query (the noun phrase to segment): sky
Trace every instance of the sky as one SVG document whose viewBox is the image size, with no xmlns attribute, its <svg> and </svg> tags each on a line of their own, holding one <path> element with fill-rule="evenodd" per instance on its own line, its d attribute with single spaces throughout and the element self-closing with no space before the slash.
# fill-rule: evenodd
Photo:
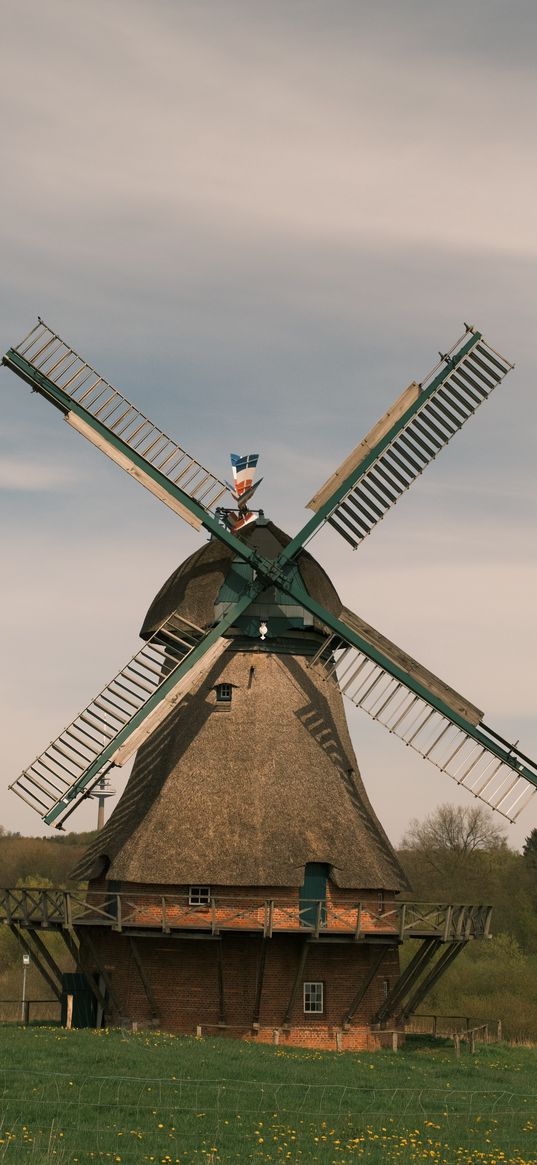
<svg viewBox="0 0 537 1165">
<path fill-rule="evenodd" d="M 537 644 L 535 313 L 537 305 L 535 0 L 214 0 L 46 0 L 1 0 L 0 136 L 4 166 L 0 186 L 0 343 L 3 352 L 23 338 L 39 314 L 104 375 L 219 477 L 229 476 L 228 452 L 260 449 L 260 506 L 291 534 L 308 518 L 305 503 L 412 379 L 420 380 L 471 321 L 517 368 L 355 554 L 332 530 L 324 529 L 309 547 L 330 574 L 344 602 L 484 710 L 486 723 L 537 757 L 534 666 Z M 163 581 L 201 538 L 61 422 L 60 414 L 4 368 L 0 370 L 0 520 L 2 544 L 0 824 L 27 833 L 46 832 L 39 819 L 6 787 L 135 652 L 144 612 Z M 450 780 L 348 704 L 351 732 L 368 793 L 393 842 L 399 843 L 411 818 L 426 816 L 441 802 L 474 803 Z M 508 842 L 517 848 L 537 822 L 537 795 L 518 824 L 506 827 Z M 72 828 L 94 827 L 94 804 L 72 817 Z M 121 790 L 126 775 L 116 769 L 113 785 Z"/>
</svg>

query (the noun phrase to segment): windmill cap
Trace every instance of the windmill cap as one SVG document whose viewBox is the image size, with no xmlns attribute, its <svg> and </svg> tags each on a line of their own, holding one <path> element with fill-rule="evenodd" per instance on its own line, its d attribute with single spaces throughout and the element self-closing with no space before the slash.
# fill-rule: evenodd
<svg viewBox="0 0 537 1165">
<path fill-rule="evenodd" d="M 154 599 L 147 613 L 140 634 L 147 640 L 173 612 L 205 629 L 215 623 L 215 604 L 234 558 L 233 551 L 217 539 L 211 539 L 181 564 L 166 581 Z M 325 571 L 309 552 L 302 550 L 296 560 L 307 592 L 337 618 L 340 614 L 343 604 Z M 262 524 L 251 527 L 243 533 L 243 540 L 267 559 L 274 560 L 292 539 L 269 520 Z M 322 625 L 314 620 L 314 626 L 322 630 Z"/>
</svg>

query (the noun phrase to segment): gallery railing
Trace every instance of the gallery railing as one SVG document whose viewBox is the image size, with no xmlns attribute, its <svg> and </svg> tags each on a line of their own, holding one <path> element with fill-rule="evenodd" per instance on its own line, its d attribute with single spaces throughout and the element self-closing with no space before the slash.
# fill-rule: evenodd
<svg viewBox="0 0 537 1165">
<path fill-rule="evenodd" d="M 187 894 L 110 892 L 106 890 L 84 892 L 26 887 L 0 890 L 0 923 L 32 928 L 55 929 L 89 926 L 104 926 L 116 931 L 156 931 L 166 934 L 183 930 L 207 931 L 213 935 L 226 931 L 256 931 L 269 938 L 276 932 L 310 933 L 314 937 L 338 934 L 359 940 L 380 938 L 400 941 L 410 938 L 435 937 L 447 942 L 486 937 L 490 933 L 491 907 L 484 905 L 466 905 L 402 902 L 393 903 L 380 909 L 372 901 L 305 900 L 301 898 L 266 898 L 236 895 L 210 897 L 207 903 L 192 905 Z"/>
</svg>

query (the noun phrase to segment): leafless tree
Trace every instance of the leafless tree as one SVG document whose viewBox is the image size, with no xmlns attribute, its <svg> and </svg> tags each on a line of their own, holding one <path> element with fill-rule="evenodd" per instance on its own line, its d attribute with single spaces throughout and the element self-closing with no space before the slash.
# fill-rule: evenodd
<svg viewBox="0 0 537 1165">
<path fill-rule="evenodd" d="M 442 857 L 449 856 L 461 863 L 477 851 L 496 851 L 506 847 L 505 833 L 502 825 L 497 823 L 488 809 L 476 804 L 465 807 L 444 803 L 431 814 L 422 820 L 415 818 L 411 821 L 401 844 L 401 849 L 409 851 L 417 851 L 426 856 L 431 864 L 438 869 Z"/>
</svg>

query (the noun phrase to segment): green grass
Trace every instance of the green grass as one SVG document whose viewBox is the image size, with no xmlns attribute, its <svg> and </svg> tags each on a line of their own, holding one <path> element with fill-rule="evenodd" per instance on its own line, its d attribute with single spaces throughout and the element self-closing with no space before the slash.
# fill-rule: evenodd
<svg viewBox="0 0 537 1165">
<path fill-rule="evenodd" d="M 371 1163 L 469 1163 L 479 1165 L 533 1165 L 537 1159 L 537 1053 L 533 1049 L 490 1046 L 456 1060 L 450 1047 L 355 1055 L 259 1046 L 226 1039 L 202 1040 L 159 1033 L 123 1033 L 116 1031 L 66 1031 L 55 1028 L 0 1029 L 0 1161 L 41 1163 L 140 1162 L 240 1165 L 244 1162 L 300 1162 L 304 1165 L 349 1165 L 362 1160 Z"/>
</svg>

